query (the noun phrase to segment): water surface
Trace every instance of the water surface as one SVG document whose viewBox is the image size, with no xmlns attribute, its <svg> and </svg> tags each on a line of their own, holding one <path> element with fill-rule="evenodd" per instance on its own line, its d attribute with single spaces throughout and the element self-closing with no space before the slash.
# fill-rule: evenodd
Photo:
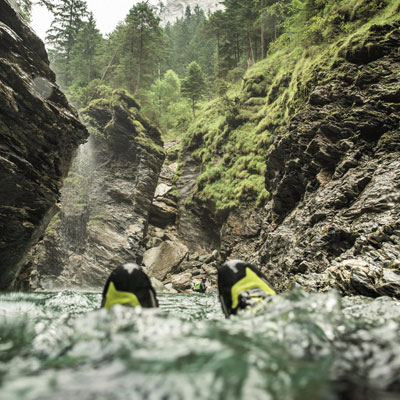
<svg viewBox="0 0 400 400">
<path fill-rule="evenodd" d="M 400 302 L 386 298 L 372 299 L 357 297 L 341 299 L 336 293 L 313 294 L 297 291 L 275 297 L 256 314 L 248 313 L 227 320 L 223 317 L 217 297 L 213 295 L 159 295 L 160 310 L 138 309 L 117 306 L 110 310 L 99 309 L 101 294 L 65 291 L 58 293 L 9 293 L 0 295 L 0 400 L 112 400 L 161 399 L 252 399 L 312 400 L 373 399 L 394 400 L 400 398 Z"/>
</svg>

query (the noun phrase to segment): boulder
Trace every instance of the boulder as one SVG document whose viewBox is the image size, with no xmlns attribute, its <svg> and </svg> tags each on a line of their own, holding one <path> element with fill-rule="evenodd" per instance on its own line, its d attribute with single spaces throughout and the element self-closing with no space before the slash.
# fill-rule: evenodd
<svg viewBox="0 0 400 400">
<path fill-rule="evenodd" d="M 202 268 L 207 276 L 216 275 L 217 275 L 218 270 L 217 269 L 217 264 L 215 263 L 211 263 L 213 264 L 203 264 Z"/>
<path fill-rule="evenodd" d="M 180 271 L 183 272 L 189 270 L 197 269 L 201 267 L 203 265 L 202 262 L 194 260 L 192 261 L 183 261 L 180 267 Z"/>
<path fill-rule="evenodd" d="M 173 273 L 177 271 L 179 266 L 188 253 L 188 248 L 184 245 L 178 242 L 166 241 L 159 246 L 146 251 L 143 256 L 143 263 L 149 270 L 152 276 L 162 281 L 168 273 Z"/>
<path fill-rule="evenodd" d="M 168 204 L 164 201 L 160 200 L 154 200 L 151 207 L 150 216 L 150 223 L 155 226 L 165 228 L 166 226 L 174 224 L 177 216 L 177 208 L 172 205 Z"/>
<path fill-rule="evenodd" d="M 192 283 L 192 277 L 191 273 L 187 272 L 184 273 L 172 276 L 171 281 L 173 288 L 177 290 L 178 291 L 184 291 L 190 289 L 191 289 Z"/>
</svg>

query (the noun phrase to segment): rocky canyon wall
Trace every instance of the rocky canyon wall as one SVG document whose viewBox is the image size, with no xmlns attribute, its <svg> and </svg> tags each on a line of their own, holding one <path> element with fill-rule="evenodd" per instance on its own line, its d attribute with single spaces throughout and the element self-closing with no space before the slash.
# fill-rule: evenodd
<svg viewBox="0 0 400 400">
<path fill-rule="evenodd" d="M 27 252 L 39 239 L 56 210 L 55 205 L 59 198 L 59 193 L 62 182 L 67 173 L 74 153 L 79 144 L 84 142 L 88 134 L 86 129 L 80 122 L 76 112 L 69 104 L 55 82 L 55 77 L 49 66 L 48 58 L 44 46 L 6 0 L 0 0 L 0 289 L 6 289 L 11 287 L 23 264 Z"/>
<path fill-rule="evenodd" d="M 271 199 L 263 213 L 263 226 L 258 254 L 260 263 L 266 271 L 273 271 L 274 280 L 282 288 L 286 288 L 288 279 L 293 277 L 304 286 L 314 288 L 336 286 L 348 293 L 376 296 L 383 295 L 400 297 L 400 175 L 399 171 L 400 149 L 400 53 L 400 23 L 380 26 L 372 25 L 364 41 L 351 43 L 340 50 L 338 61 L 327 71 L 317 71 L 324 82 L 314 86 L 304 109 L 293 117 L 286 133 L 278 137 L 267 158 L 266 187 L 271 194 Z"/>
<path fill-rule="evenodd" d="M 189 194 L 182 189 L 182 204 L 190 195 L 193 201 L 186 202 L 185 213 L 191 212 L 193 225 L 198 226 L 196 218 L 214 222 L 205 226 L 220 238 L 211 245 L 218 249 L 221 261 L 227 258 L 243 258 L 259 266 L 279 290 L 286 290 L 294 281 L 309 289 L 323 290 L 330 287 L 337 287 L 345 293 L 362 294 L 372 296 L 386 295 L 400 297 L 400 182 L 399 166 L 400 154 L 400 22 L 396 22 L 377 25 L 370 24 L 362 34 L 355 34 L 332 45 L 332 55 L 316 62 L 308 71 L 307 80 L 302 81 L 298 65 L 281 78 L 280 86 L 273 85 L 267 69 L 258 68 L 256 75 L 246 78 L 240 98 L 236 100 L 239 112 L 235 115 L 233 124 L 225 118 L 213 135 L 224 134 L 225 142 L 241 127 L 250 127 L 261 118 L 268 121 L 268 114 L 261 115 L 264 106 L 271 104 L 288 88 L 296 88 L 297 93 L 286 105 L 288 110 L 287 125 L 276 129 L 272 122 L 264 124 L 270 132 L 279 132 L 273 139 L 273 143 L 265 157 L 265 187 L 270 197 L 263 208 L 247 206 L 245 201 L 226 212 L 216 211 L 216 203 L 205 199 L 204 181 L 209 188 L 225 175 L 216 168 L 228 164 L 233 156 L 224 154 L 224 145 L 212 144 L 217 149 L 208 177 L 203 155 L 193 162 L 183 156 L 180 174 L 181 188 L 189 188 Z M 187 150 L 201 155 L 211 148 L 208 132 L 201 127 L 192 133 Z M 263 130 L 261 119 L 254 141 Z M 191 187 L 184 179 L 191 176 Z M 235 163 L 241 162 L 237 154 Z"/>
<path fill-rule="evenodd" d="M 31 258 L 20 278 L 25 286 L 37 289 L 47 289 L 73 287 L 88 289 L 101 289 L 111 270 L 127 262 L 141 263 L 144 250 L 143 240 L 147 231 L 150 208 L 164 156 L 159 131 L 141 116 L 137 102 L 124 91 L 114 91 L 112 99 L 96 99 L 82 112 L 91 133 L 90 141 L 81 147 L 62 191 L 60 211 L 50 224 L 43 239 L 31 254 Z"/>
</svg>

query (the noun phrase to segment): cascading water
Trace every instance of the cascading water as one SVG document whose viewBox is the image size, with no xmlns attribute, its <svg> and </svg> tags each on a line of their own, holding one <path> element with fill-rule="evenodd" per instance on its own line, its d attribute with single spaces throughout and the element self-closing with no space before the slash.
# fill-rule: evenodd
<svg viewBox="0 0 400 400">
<path fill-rule="evenodd" d="M 56 288 L 76 286 L 85 287 L 82 283 L 83 279 L 81 273 L 85 270 L 84 266 L 85 262 L 84 254 L 87 243 L 87 228 L 91 211 L 91 198 L 93 178 L 96 168 L 96 157 L 91 136 L 86 143 L 80 146 L 67 177 L 62 188 L 58 214 L 53 218 L 47 231 L 44 242 L 39 245 L 36 251 L 37 255 L 34 260 L 34 264 L 37 271 L 37 287 L 46 290 L 51 290 Z"/>
<path fill-rule="evenodd" d="M 250 312 L 227 320 L 223 318 L 217 296 L 211 295 L 159 295 L 160 309 L 136 309 L 118 306 L 109 310 L 99 309 L 101 294 L 67 291 L 58 293 L 4 294 L 0 296 L 0 398 L 5 400 L 90 399 L 124 400 L 129 399 L 248 399 L 311 400 L 373 399 L 394 400 L 400 396 L 400 302 L 387 298 L 371 299 L 362 297 L 340 298 L 336 293 L 310 294 L 296 290 L 290 293 L 276 296 L 255 315 Z"/>
</svg>

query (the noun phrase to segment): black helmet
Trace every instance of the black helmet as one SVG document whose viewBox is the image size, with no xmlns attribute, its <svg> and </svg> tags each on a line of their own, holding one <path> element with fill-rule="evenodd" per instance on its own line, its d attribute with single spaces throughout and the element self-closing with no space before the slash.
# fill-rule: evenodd
<svg viewBox="0 0 400 400">
<path fill-rule="evenodd" d="M 238 310 L 254 306 L 262 300 L 276 293 L 263 274 L 254 266 L 242 260 L 231 260 L 223 264 L 218 270 L 218 286 L 219 296 L 224 313 L 226 317 L 237 313 Z"/>
<path fill-rule="evenodd" d="M 129 263 L 115 269 L 110 275 L 103 290 L 102 307 L 109 308 L 117 304 L 132 306 L 151 307 L 158 307 L 158 303 L 155 291 L 148 276 L 144 272 L 141 267 L 134 263 Z"/>
</svg>

